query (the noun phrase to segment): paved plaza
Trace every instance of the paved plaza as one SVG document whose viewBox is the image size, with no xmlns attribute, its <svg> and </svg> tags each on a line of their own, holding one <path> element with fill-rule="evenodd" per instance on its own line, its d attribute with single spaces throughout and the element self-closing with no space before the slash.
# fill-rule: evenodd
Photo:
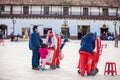
<svg viewBox="0 0 120 80">
<path fill-rule="evenodd" d="M 53 70 L 49 68 L 50 67 L 46 65 L 47 71 L 41 72 L 43 71 L 36 71 L 31 69 L 31 60 L 32 52 L 29 50 L 28 45 L 28 41 L 10 42 L 10 40 L 5 40 L 5 46 L 0 46 L 0 80 L 120 80 L 120 43 L 119 41 L 119 46 L 118 48 L 114 48 L 114 41 L 102 41 L 102 44 L 107 44 L 107 48 L 104 47 L 103 50 L 102 54 L 100 57 L 100 59 L 98 65 L 99 72 L 98 73 L 96 76 L 87 76 L 81 77 L 77 72 L 78 69 L 77 68 L 79 57 L 78 51 L 80 46 L 79 47 L 80 40 L 72 40 L 66 44 L 64 48 L 63 47 L 64 58 L 61 62 L 60 69 Z M 117 68 L 117 75 L 111 76 L 106 74 L 104 77 L 104 72 L 105 62 L 109 62 L 108 61 L 112 62 L 116 62 Z"/>
</svg>

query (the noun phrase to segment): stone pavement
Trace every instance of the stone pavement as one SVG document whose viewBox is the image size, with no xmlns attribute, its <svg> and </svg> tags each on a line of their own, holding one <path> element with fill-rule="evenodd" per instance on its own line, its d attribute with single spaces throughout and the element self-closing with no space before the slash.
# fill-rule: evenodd
<svg viewBox="0 0 120 80">
<path fill-rule="evenodd" d="M 81 41 L 76 40 L 72 40 L 66 44 L 64 48 L 63 47 L 63 52 L 65 57 L 64 58 L 61 62 L 61 68 L 59 69 L 53 70 L 49 68 L 50 67 L 46 65 L 47 71 L 41 72 L 43 71 L 35 71 L 31 69 L 31 52 L 28 47 L 28 41 L 15 42 L 11 42 L 8 40 L 5 41 L 5 46 L 0 46 L 0 80 L 120 80 L 120 61 L 120 45 L 119 43 L 119 48 L 114 48 L 114 41 L 102 41 L 102 44 L 108 44 L 107 48 L 103 48 L 103 51 L 99 61 L 98 66 L 99 71 L 97 75 L 95 76 L 89 76 L 81 77 L 77 72 L 78 69 L 77 68 L 79 57 L 78 51 L 79 49 L 79 42 Z M 117 71 L 118 75 L 113 76 L 109 75 L 105 75 L 104 77 L 104 72 L 105 62 L 107 62 L 108 61 L 116 62 L 117 66 Z"/>
</svg>

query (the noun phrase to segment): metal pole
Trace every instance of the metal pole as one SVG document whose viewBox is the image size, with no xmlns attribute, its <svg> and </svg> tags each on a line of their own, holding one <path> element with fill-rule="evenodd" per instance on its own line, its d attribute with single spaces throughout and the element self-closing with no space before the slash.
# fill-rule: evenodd
<svg viewBox="0 0 120 80">
<path fill-rule="evenodd" d="M 15 31 L 15 23 L 13 21 L 13 34 Z"/>
<path fill-rule="evenodd" d="M 114 30 L 116 33 L 116 26 L 117 22 L 115 22 L 117 21 L 113 22 L 114 26 Z"/>
<path fill-rule="evenodd" d="M 15 31 L 15 26 L 16 20 L 14 19 L 12 20 L 13 24 L 13 34 Z"/>
<path fill-rule="evenodd" d="M 116 31 L 116 23 L 115 25 L 115 33 Z"/>
</svg>

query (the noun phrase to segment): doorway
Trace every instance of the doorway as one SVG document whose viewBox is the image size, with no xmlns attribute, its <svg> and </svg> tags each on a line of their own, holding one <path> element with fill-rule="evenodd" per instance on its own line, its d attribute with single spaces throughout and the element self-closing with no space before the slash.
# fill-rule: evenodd
<svg viewBox="0 0 120 80">
<path fill-rule="evenodd" d="M 25 35 L 31 36 L 30 35 L 30 27 L 23 27 L 22 30 L 22 36 Z"/>
<path fill-rule="evenodd" d="M 52 28 L 43 28 L 44 33 L 43 31 L 43 37 L 46 38 L 48 30 L 52 30 Z"/>
<path fill-rule="evenodd" d="M 101 28 L 101 34 L 106 33 L 108 33 L 108 28 Z"/>
<path fill-rule="evenodd" d="M 90 32 L 90 26 L 88 25 L 80 25 L 82 26 L 78 25 L 78 32 L 77 30 L 78 34 L 78 39 L 80 39 L 86 34 L 89 32 Z"/>
<path fill-rule="evenodd" d="M 1 24 L 0 27 L 0 32 L 1 32 L 5 35 L 9 34 L 8 33 L 7 30 L 7 26 L 3 24 Z"/>
<path fill-rule="evenodd" d="M 107 39 L 108 29 L 109 28 L 103 28 L 102 26 L 101 31 L 101 40 L 106 40 Z"/>
</svg>

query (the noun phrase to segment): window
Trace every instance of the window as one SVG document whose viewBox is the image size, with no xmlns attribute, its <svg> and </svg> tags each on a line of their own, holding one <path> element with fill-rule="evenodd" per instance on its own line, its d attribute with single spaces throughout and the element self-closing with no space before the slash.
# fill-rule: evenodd
<svg viewBox="0 0 120 80">
<path fill-rule="evenodd" d="M 5 6 L 1 5 L 0 7 L 0 11 L 4 12 L 5 10 Z"/>
<path fill-rule="evenodd" d="M 88 8 L 83 8 L 83 15 L 88 15 Z"/>
<path fill-rule="evenodd" d="M 49 7 L 48 6 L 44 6 L 44 14 L 47 15 L 49 14 Z"/>
<path fill-rule="evenodd" d="M 63 7 L 63 15 L 69 15 L 69 8 L 67 7 Z"/>
<path fill-rule="evenodd" d="M 108 8 L 103 8 L 103 16 L 108 16 Z"/>
<path fill-rule="evenodd" d="M 28 13 L 29 15 L 29 7 L 28 6 L 24 6 L 23 9 L 23 14 L 27 15 Z"/>
</svg>

